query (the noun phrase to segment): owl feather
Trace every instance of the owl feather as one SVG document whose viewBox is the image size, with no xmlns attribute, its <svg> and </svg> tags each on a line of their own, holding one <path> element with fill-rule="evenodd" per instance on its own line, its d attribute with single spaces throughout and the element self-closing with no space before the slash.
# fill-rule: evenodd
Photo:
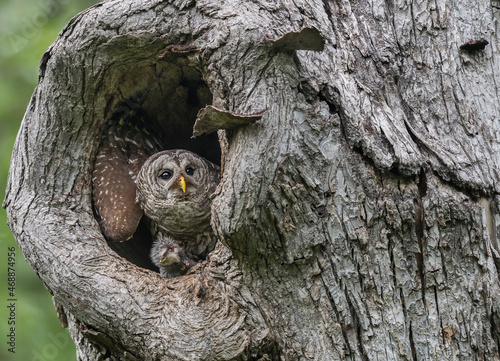
<svg viewBox="0 0 500 361">
<path fill-rule="evenodd" d="M 135 182 L 138 172 L 148 157 L 162 149 L 161 140 L 161 131 L 147 115 L 131 102 L 122 104 L 107 122 L 103 131 L 92 174 L 92 193 L 95 211 L 101 230 L 107 239 L 114 242 L 121 242 L 129 240 L 136 230 L 143 214 L 141 207 L 136 202 L 136 186 Z"/>
</svg>

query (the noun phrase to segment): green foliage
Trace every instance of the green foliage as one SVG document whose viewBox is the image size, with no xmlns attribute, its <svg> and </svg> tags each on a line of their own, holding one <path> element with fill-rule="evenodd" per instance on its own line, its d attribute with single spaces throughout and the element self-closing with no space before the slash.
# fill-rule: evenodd
<svg viewBox="0 0 500 361">
<path fill-rule="evenodd" d="M 14 141 L 24 113 L 37 83 L 38 65 L 41 57 L 63 27 L 74 15 L 97 2 L 90 0 L 69 1 L 65 0 L 22 0 L 12 1 L 0 0 L 0 165 L 0 200 L 4 200 L 7 175 Z M 3 208 L 0 212 L 0 283 L 2 299 L 0 310 L 0 360 L 36 361 L 57 360 L 76 360 L 75 349 L 67 330 L 63 329 L 57 317 L 50 295 L 25 260 L 6 224 L 6 214 Z M 10 317 L 8 279 L 8 247 L 15 247 L 15 288 L 14 292 L 15 306 L 15 354 L 8 352 L 8 335 L 12 326 L 7 323 Z"/>
</svg>

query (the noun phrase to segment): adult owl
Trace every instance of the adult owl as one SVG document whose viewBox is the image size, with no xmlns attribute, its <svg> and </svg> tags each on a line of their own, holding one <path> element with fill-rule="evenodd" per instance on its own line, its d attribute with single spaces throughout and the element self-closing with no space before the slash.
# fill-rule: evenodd
<svg viewBox="0 0 500 361">
<path fill-rule="evenodd" d="M 148 158 L 140 170 L 136 179 L 137 191 L 137 202 L 156 227 L 158 231 L 173 239 L 185 252 L 188 257 L 196 260 L 203 259 L 214 248 L 216 240 L 210 224 L 211 210 L 211 196 L 220 181 L 220 170 L 218 166 L 192 152 L 180 149 L 163 151 L 155 154 Z M 160 234 L 156 239 L 162 239 Z"/>
</svg>

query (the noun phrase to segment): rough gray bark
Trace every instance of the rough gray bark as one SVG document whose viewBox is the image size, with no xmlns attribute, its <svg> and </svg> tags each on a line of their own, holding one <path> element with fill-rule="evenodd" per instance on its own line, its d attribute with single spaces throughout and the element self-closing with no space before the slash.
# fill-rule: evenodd
<svg viewBox="0 0 500 361">
<path fill-rule="evenodd" d="M 370 2 L 230 1 L 119 1 L 97 5 L 74 18 L 41 60 L 39 84 L 30 103 L 14 149 L 6 200 L 9 224 L 25 256 L 65 313 L 81 359 L 213 360 L 499 360 L 500 336 L 499 246 L 500 226 L 500 128 L 498 24 L 500 9 L 499 1 Z M 192 123 L 185 83 L 199 82 L 199 92 L 210 89 L 213 107 L 241 115 L 264 114 L 257 124 L 221 133 L 223 178 L 214 199 L 213 226 L 222 242 L 208 260 L 189 275 L 167 280 L 118 256 L 106 245 L 91 211 L 90 174 L 101 130 L 109 112 L 121 98 L 147 94 L 144 107 L 167 126 Z M 277 39 L 307 27 L 317 28 L 326 42 L 323 52 L 294 50 Z M 179 44 L 200 50 L 173 53 L 169 62 L 163 59 L 163 48 Z"/>
</svg>

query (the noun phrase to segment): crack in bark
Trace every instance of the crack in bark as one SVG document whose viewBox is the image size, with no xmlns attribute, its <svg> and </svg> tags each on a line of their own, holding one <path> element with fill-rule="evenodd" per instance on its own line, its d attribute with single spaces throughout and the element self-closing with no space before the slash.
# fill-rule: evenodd
<svg viewBox="0 0 500 361">
<path fill-rule="evenodd" d="M 495 312 L 493 312 L 493 313 L 489 315 L 490 323 L 490 330 L 492 337 L 496 344 L 497 350 L 497 352 L 500 352 L 500 325 L 495 320 Z M 499 320 L 498 313 L 496 316 L 497 316 Z"/>
<path fill-rule="evenodd" d="M 342 326 L 341 331 L 344 343 L 348 350 L 353 352 L 353 348 L 351 347 L 347 333 L 347 326 L 349 326 L 341 316 L 341 314 L 338 309 L 336 299 L 331 293 L 330 290 L 333 285 L 328 284 L 323 275 L 320 276 L 321 280 L 325 288 L 327 296 L 330 302 L 332 309 L 335 314 L 337 322 Z M 330 265 L 331 269 L 334 279 L 339 280 L 337 285 L 340 289 L 341 286 L 338 273 L 336 272 L 335 265 L 332 260 L 328 257 L 327 259 Z"/>
<path fill-rule="evenodd" d="M 441 330 L 442 338 L 442 343 L 445 344 L 445 337 L 446 339 L 445 331 L 443 325 L 443 321 L 440 312 L 439 305 L 438 290 L 436 285 L 433 286 L 434 299 L 436 306 L 436 310 L 439 321 L 440 326 Z"/>
<path fill-rule="evenodd" d="M 425 174 L 423 170 L 421 170 L 419 177 L 418 183 L 419 195 L 415 202 L 415 229 L 418 245 L 420 252 L 416 254 L 418 273 L 420 278 L 421 284 L 422 300 L 424 308 L 427 313 L 426 292 L 426 275 L 424 259 L 425 254 L 424 237 L 424 223 L 425 211 L 423 203 L 423 197 L 425 197 L 427 188 Z"/>
<path fill-rule="evenodd" d="M 396 271 L 396 267 L 394 257 L 394 249 L 392 237 L 391 238 L 388 234 L 387 239 L 388 237 L 388 251 L 390 262 L 390 266 L 392 273 L 391 277 L 393 282 L 394 290 L 398 290 L 397 282 Z"/>
<path fill-rule="evenodd" d="M 348 289 L 344 286 L 344 293 L 346 301 L 348 305 L 351 316 L 353 320 L 353 325 L 355 329 L 356 333 L 356 339 L 355 339 L 357 346 L 357 352 L 353 353 L 358 355 L 358 351 L 364 361 L 369 361 L 368 353 L 365 349 L 365 347 L 362 336 L 362 328 L 361 323 L 353 303 L 351 300 Z M 356 350 L 350 349 L 354 351 Z"/>
<path fill-rule="evenodd" d="M 411 322 L 410 320 L 409 327 L 409 339 L 411 352 L 413 361 L 417 361 L 420 359 L 418 359 L 414 341 L 412 326 Z"/>
</svg>

